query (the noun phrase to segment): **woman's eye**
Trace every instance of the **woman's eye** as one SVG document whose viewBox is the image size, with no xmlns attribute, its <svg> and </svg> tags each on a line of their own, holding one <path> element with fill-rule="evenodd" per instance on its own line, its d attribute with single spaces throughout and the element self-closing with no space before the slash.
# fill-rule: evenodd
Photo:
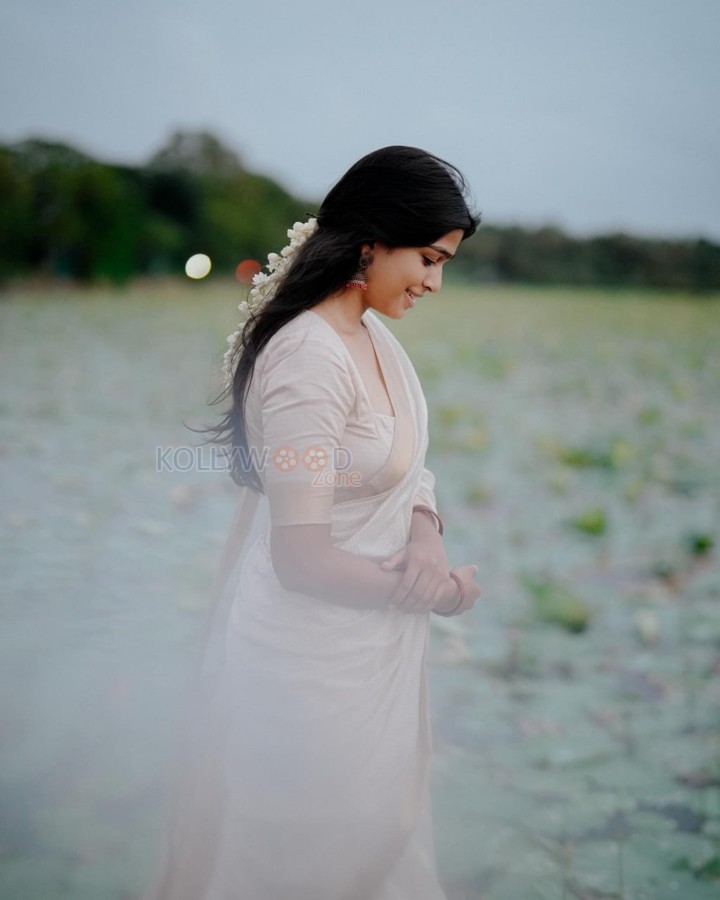
<svg viewBox="0 0 720 900">
<path fill-rule="evenodd" d="M 436 264 L 436 262 L 428 257 L 427 256 L 423 256 L 423 262 L 425 266 L 431 266 Z"/>
</svg>

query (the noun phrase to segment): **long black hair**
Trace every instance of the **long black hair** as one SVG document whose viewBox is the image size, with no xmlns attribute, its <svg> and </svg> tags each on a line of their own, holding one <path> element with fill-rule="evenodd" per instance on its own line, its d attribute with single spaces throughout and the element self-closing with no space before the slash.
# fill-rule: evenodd
<svg viewBox="0 0 720 900">
<path fill-rule="evenodd" d="M 474 233 L 481 218 L 470 210 L 467 186 L 461 173 L 453 165 L 426 151 L 408 146 L 389 146 L 366 155 L 352 166 L 328 193 L 317 214 L 318 227 L 296 252 L 273 297 L 246 321 L 232 361 L 234 372 L 232 381 L 209 405 L 215 405 L 231 397 L 232 405 L 219 424 L 199 431 L 212 433 L 211 441 L 227 445 L 230 461 L 230 473 L 234 482 L 263 492 L 261 479 L 249 462 L 245 416 L 245 402 L 257 357 L 272 336 L 286 323 L 340 289 L 356 272 L 362 244 L 378 241 L 391 248 L 427 246 L 452 230 L 463 230 L 463 240 Z"/>
</svg>

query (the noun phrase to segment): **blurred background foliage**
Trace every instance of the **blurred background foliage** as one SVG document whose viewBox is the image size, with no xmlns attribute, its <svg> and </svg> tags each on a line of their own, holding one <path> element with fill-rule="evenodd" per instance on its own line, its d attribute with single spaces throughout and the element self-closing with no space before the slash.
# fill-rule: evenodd
<svg viewBox="0 0 720 900">
<path fill-rule="evenodd" d="M 201 250 L 211 256 L 216 271 L 232 272 L 243 257 L 264 257 L 271 248 L 284 243 L 286 229 L 298 218 L 305 218 L 309 205 L 291 196 L 270 178 L 247 172 L 238 157 L 210 134 L 177 132 L 142 168 L 99 162 L 64 144 L 33 139 L 0 148 L 0 194 L 5 199 L 0 210 L 0 279 L 27 276 L 66 277 L 88 282 L 102 279 L 121 284 L 138 275 L 170 275 L 181 273 L 188 257 Z"/>
<path fill-rule="evenodd" d="M 177 131 L 145 165 L 137 167 L 98 161 L 70 146 L 37 138 L 0 147 L 0 283 L 19 278 L 71 279 L 83 282 L 109 281 L 120 285 L 137 276 L 167 276 L 181 273 L 187 258 L 198 251 L 210 255 L 216 273 L 231 273 L 243 258 L 265 259 L 268 252 L 284 244 L 287 227 L 317 210 L 319 201 L 293 197 L 271 178 L 247 171 L 238 155 L 210 133 Z M 554 226 L 534 229 L 485 225 L 463 245 L 453 272 L 465 281 L 648 287 L 702 292 L 720 290 L 720 246 L 705 239 L 651 239 L 619 233 L 584 238 L 570 236 Z"/>
</svg>

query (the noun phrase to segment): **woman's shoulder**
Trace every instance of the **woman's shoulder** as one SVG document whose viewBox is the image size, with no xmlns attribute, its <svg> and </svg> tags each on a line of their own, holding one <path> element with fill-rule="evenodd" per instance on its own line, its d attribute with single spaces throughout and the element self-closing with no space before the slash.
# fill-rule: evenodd
<svg viewBox="0 0 720 900">
<path fill-rule="evenodd" d="M 277 362 L 287 356 L 300 352 L 307 354 L 316 354 L 329 359 L 346 361 L 344 355 L 329 331 L 329 326 L 321 317 L 308 310 L 303 310 L 279 328 L 271 337 L 263 348 L 259 356 L 265 362 L 271 361 Z"/>
<path fill-rule="evenodd" d="M 338 350 L 328 331 L 328 324 L 317 315 L 306 308 L 279 328 L 263 348 L 261 352 L 266 356 L 274 356 L 295 350 L 306 344 L 321 344 L 327 347 L 329 353 L 336 354 Z"/>
</svg>

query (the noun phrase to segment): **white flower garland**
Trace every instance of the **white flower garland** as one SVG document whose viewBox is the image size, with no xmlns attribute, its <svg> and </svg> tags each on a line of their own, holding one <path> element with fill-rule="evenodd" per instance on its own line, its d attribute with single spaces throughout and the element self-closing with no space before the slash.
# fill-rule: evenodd
<svg viewBox="0 0 720 900">
<path fill-rule="evenodd" d="M 227 337 L 228 348 L 223 357 L 223 370 L 225 386 L 229 387 L 233 379 L 233 360 L 240 343 L 242 332 L 249 318 L 257 313 L 274 296 L 280 281 L 297 250 L 317 228 L 317 218 L 311 217 L 306 223 L 297 222 L 286 232 L 291 244 L 283 248 L 280 253 L 270 253 L 265 268 L 269 271 L 256 273 L 252 279 L 253 287 L 249 293 L 248 298 L 239 304 L 238 309 L 242 316 L 237 330 Z"/>
</svg>

